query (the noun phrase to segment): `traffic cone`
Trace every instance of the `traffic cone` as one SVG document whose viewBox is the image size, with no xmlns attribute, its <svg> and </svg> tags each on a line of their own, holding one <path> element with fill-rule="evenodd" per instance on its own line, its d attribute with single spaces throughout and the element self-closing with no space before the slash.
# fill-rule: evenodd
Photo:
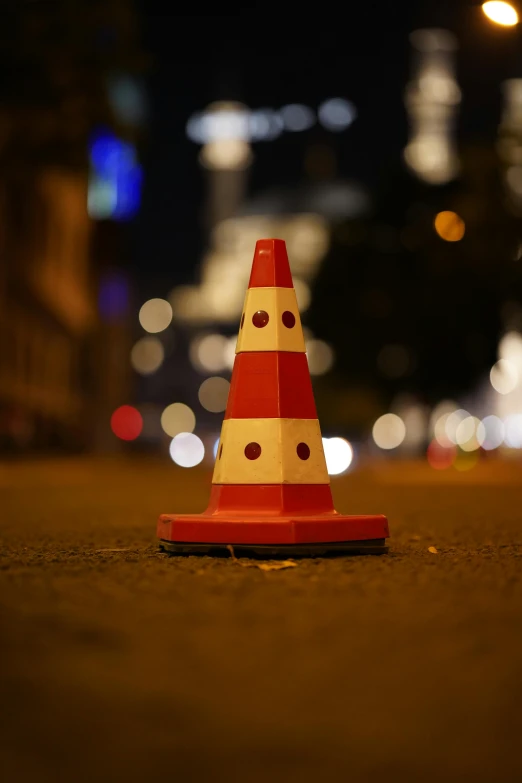
<svg viewBox="0 0 522 783">
<path fill-rule="evenodd" d="M 387 518 L 381 515 L 363 516 L 341 516 L 334 508 L 312 388 L 299 313 L 284 240 L 266 239 L 257 241 L 250 279 L 241 319 L 230 389 L 214 470 L 210 502 L 206 512 L 196 515 L 161 515 L 158 524 L 158 537 L 163 550 L 175 553 L 208 552 L 231 545 L 237 550 L 262 555 L 321 555 L 331 551 L 364 554 L 386 553 L 385 539 L 389 536 Z"/>
</svg>

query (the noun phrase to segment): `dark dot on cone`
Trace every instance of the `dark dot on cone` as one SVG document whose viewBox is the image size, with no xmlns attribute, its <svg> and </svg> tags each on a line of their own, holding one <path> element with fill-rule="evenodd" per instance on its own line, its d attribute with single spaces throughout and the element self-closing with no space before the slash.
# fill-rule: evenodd
<svg viewBox="0 0 522 783">
<path fill-rule="evenodd" d="M 221 459 L 223 450 L 223 445 L 221 444 L 219 452 L 219 459 Z"/>
<path fill-rule="evenodd" d="M 302 442 L 297 445 L 296 449 L 298 457 L 302 460 L 307 460 L 310 455 L 310 448 L 306 443 Z"/>
<path fill-rule="evenodd" d="M 289 329 L 294 327 L 296 321 L 295 317 L 293 313 L 289 311 L 284 311 L 282 315 L 282 321 L 285 327 L 289 328 Z"/>
<path fill-rule="evenodd" d="M 242 329 L 244 324 L 245 317 L 245 313 L 243 313 L 242 316 L 240 324 L 240 329 Z"/>
<path fill-rule="evenodd" d="M 253 315 L 252 320 L 254 326 L 258 328 L 262 328 L 267 325 L 269 320 L 269 316 L 267 312 L 262 310 L 259 310 Z"/>
<path fill-rule="evenodd" d="M 261 446 L 256 442 L 250 442 L 244 449 L 245 456 L 250 460 L 254 460 L 258 459 L 261 454 Z"/>
</svg>

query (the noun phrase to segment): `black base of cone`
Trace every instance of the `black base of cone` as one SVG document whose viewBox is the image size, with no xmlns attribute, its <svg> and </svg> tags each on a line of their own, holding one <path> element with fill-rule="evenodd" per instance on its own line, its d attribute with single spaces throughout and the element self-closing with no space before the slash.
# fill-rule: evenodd
<svg viewBox="0 0 522 783">
<path fill-rule="evenodd" d="M 379 555 L 388 553 L 388 549 L 384 539 L 378 539 L 344 542 L 302 544 L 270 545 L 238 544 L 233 545 L 193 543 L 186 542 L 178 543 L 163 540 L 159 542 L 159 547 L 169 554 L 176 555 L 229 555 L 233 552 L 235 556 L 243 555 L 249 557 L 274 558 L 289 558 L 322 557 L 332 555 Z"/>
</svg>

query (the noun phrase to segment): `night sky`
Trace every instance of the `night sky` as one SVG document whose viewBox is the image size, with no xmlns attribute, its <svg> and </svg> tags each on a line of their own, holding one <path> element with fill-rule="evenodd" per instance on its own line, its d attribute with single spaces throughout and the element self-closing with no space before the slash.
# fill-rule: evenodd
<svg viewBox="0 0 522 783">
<path fill-rule="evenodd" d="M 406 122 L 402 106 L 402 91 L 408 67 L 408 15 L 393 4 L 366 3 L 354 18 L 341 22 L 333 17 L 319 22 L 311 16 L 291 25 L 290 21 L 275 22 L 269 14 L 253 13 L 224 17 L 143 16 L 143 44 L 156 60 L 149 80 L 150 122 L 143 156 L 147 177 L 143 206 L 138 224 L 139 236 L 135 256 L 140 267 L 145 264 L 148 276 L 166 275 L 179 281 L 190 278 L 205 240 L 201 227 L 201 208 L 204 202 L 204 174 L 197 162 L 198 146 L 186 139 L 185 126 L 188 117 L 214 100 L 238 99 L 253 108 L 279 107 L 291 102 L 317 106 L 328 97 L 342 96 L 354 102 L 360 117 L 347 132 L 329 141 L 336 143 L 340 175 L 375 183 L 391 157 L 398 158 L 406 135 Z M 322 135 L 317 128 L 303 134 L 287 134 L 271 142 L 260 142 L 254 146 L 255 159 L 250 178 L 250 192 L 298 183 L 304 178 L 303 161 L 304 146 Z"/>
<path fill-rule="evenodd" d="M 279 20 L 263 9 L 224 16 L 180 16 L 151 14 L 149 3 L 139 3 L 143 46 L 152 59 L 147 81 L 149 120 L 141 151 L 146 173 L 142 210 L 133 232 L 133 254 L 135 265 L 157 286 L 190 280 L 206 240 L 200 219 L 205 196 L 204 174 L 197 162 L 198 146 L 186 139 L 185 125 L 189 116 L 215 100 L 237 99 L 254 108 L 280 106 L 292 102 L 316 106 L 328 97 L 343 96 L 357 106 L 358 118 L 351 128 L 330 141 L 335 143 L 340 176 L 359 179 L 374 186 L 401 166 L 401 152 L 407 138 L 407 121 L 402 98 L 410 67 L 409 32 L 421 26 L 445 26 L 459 35 L 458 78 L 464 93 L 458 128 L 459 137 L 487 136 L 494 138 L 500 111 L 499 80 L 513 74 L 515 32 L 490 26 L 472 1 L 424 2 L 371 2 L 346 4 L 343 14 L 301 14 Z M 287 134 L 272 142 L 255 144 L 255 160 L 250 177 L 250 192 L 297 183 L 303 178 L 303 148 L 322 133 L 317 129 L 301 134 Z"/>
</svg>

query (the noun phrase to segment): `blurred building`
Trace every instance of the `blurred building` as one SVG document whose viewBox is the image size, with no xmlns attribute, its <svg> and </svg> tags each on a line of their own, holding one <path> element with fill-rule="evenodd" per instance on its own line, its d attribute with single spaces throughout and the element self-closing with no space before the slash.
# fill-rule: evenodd
<svg viewBox="0 0 522 783">
<path fill-rule="evenodd" d="M 84 438 L 82 413 L 85 405 L 86 340 L 95 327 L 96 317 L 93 282 L 89 266 L 89 244 L 91 225 L 85 209 L 87 184 L 85 176 L 60 168 L 43 167 L 35 173 L 18 170 L 4 173 L 0 185 L 2 192 L 2 226 L 0 304 L 0 400 L 2 441 L 6 446 L 51 445 L 72 445 L 80 443 Z"/>
<path fill-rule="evenodd" d="M 122 253 L 110 256 L 110 250 L 121 249 L 122 243 L 107 242 L 100 220 L 116 221 L 116 233 L 124 234 L 122 223 L 136 212 L 141 172 L 131 154 L 143 117 L 134 75 L 145 67 L 137 39 L 137 25 L 132 3 L 122 0 L 94 3 L 83 0 L 58 4 L 21 4 L 2 11 L 2 26 L 10 31 L 0 47 L 0 449 L 91 448 L 96 442 L 96 422 L 106 415 L 105 427 L 110 431 L 105 396 L 118 395 L 118 404 L 125 403 L 130 392 L 127 351 L 118 363 L 115 356 L 126 342 L 129 296 L 114 307 L 107 298 L 107 280 L 112 267 L 126 263 Z M 94 143 L 99 151 L 121 137 L 129 140 L 119 144 L 120 156 L 109 177 L 104 175 L 102 154 L 93 159 Z M 100 188 L 105 187 L 104 209 L 100 212 Z M 93 181 L 99 198 L 93 204 Z"/>
</svg>

